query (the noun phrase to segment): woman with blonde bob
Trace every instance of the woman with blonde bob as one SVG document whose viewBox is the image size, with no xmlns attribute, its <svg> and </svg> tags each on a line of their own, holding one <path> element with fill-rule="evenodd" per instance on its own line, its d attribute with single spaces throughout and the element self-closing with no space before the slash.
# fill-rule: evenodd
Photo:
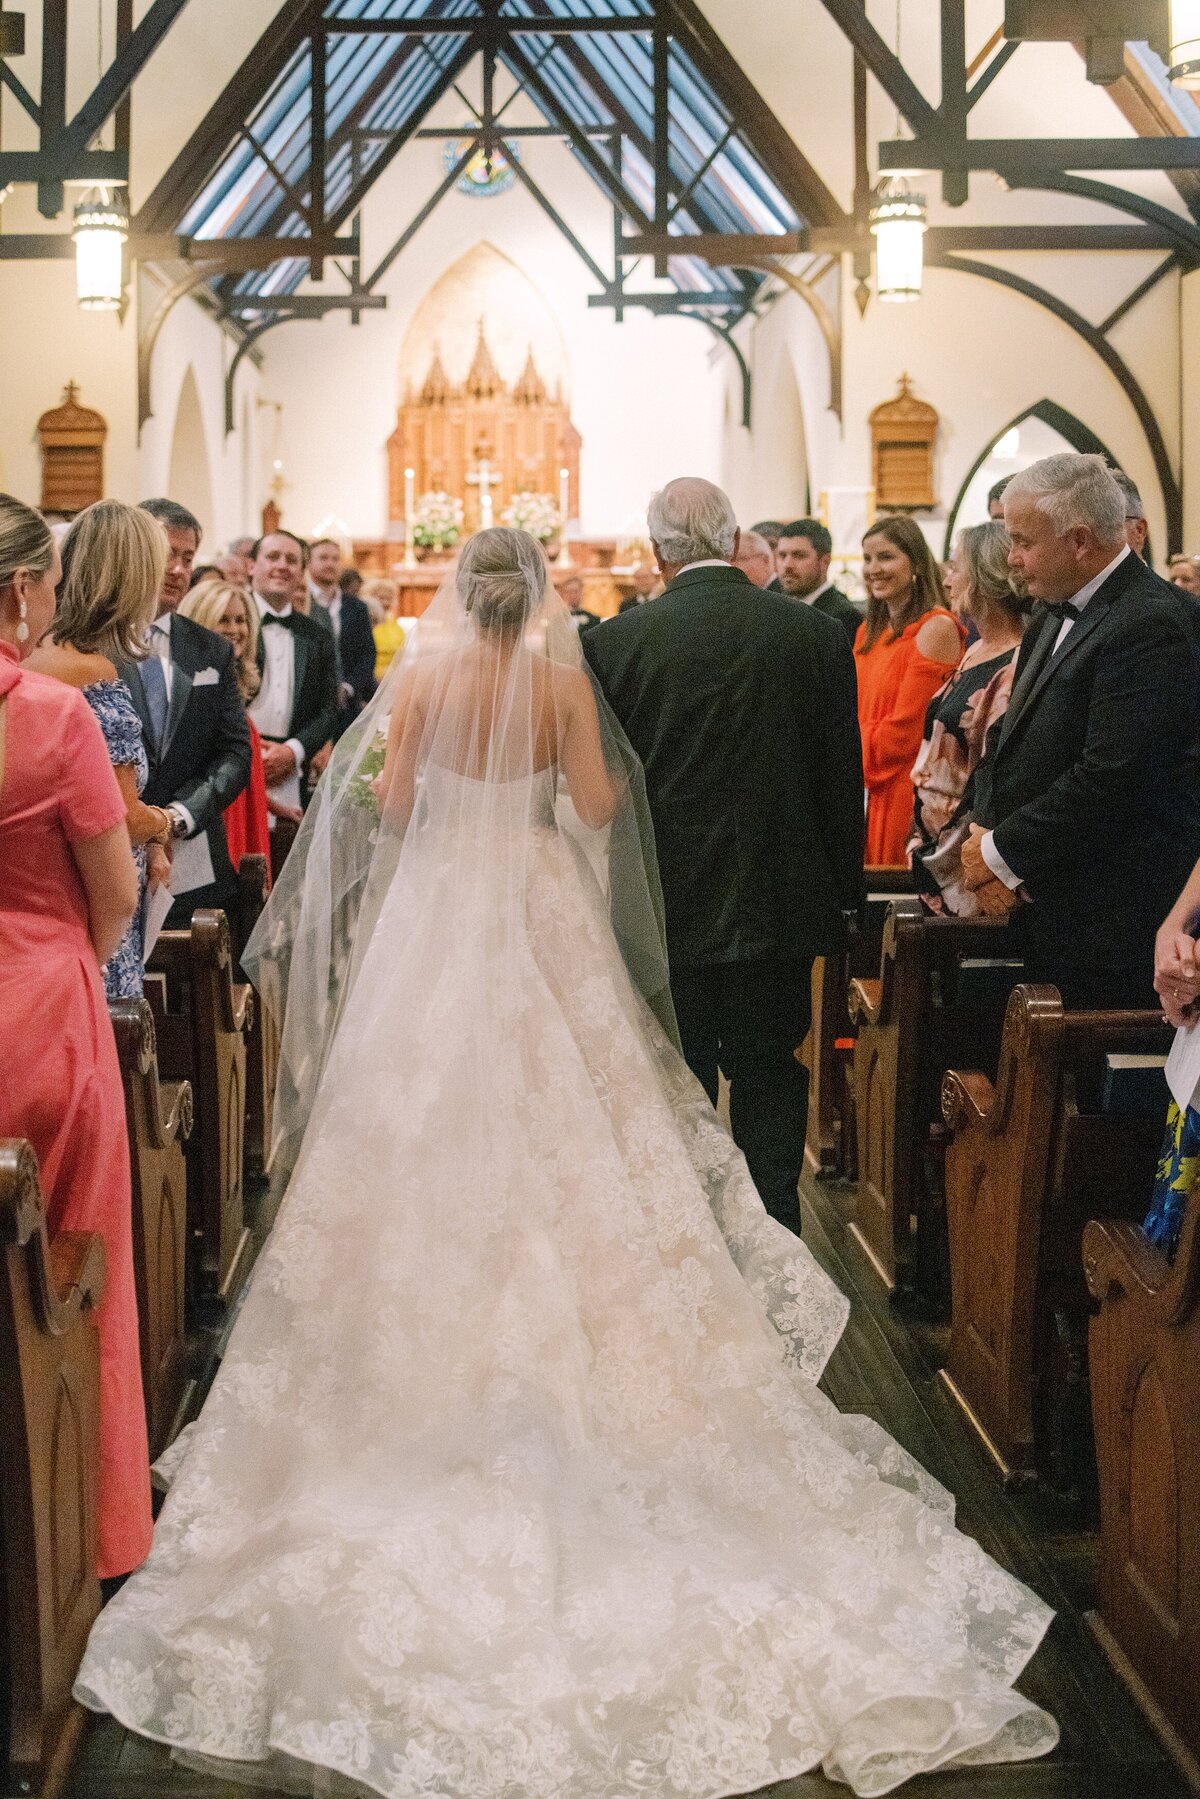
<svg viewBox="0 0 1200 1799">
<path fill-rule="evenodd" d="M 124 660 L 143 660 L 169 551 L 163 526 L 141 509 L 106 499 L 84 510 L 73 522 L 62 543 L 62 573 L 55 616 L 49 632 L 29 660 L 31 668 L 81 690 L 99 722 L 126 806 L 126 820 L 139 874 L 139 906 L 120 945 L 106 964 L 105 983 L 109 998 L 139 997 L 143 989 L 143 895 L 170 879 L 171 822 L 163 808 L 145 805 L 139 797 L 150 774 L 140 719 L 128 687 L 118 678 L 115 663 Z"/>
<path fill-rule="evenodd" d="M 911 770 L 920 746 L 927 705 L 959 663 L 966 633 L 943 604 L 942 580 L 929 546 L 918 525 L 909 517 L 886 517 L 873 524 L 863 537 L 864 577 L 868 595 L 867 617 L 858 630 L 855 644 L 867 814 L 866 862 L 876 866 L 904 866 L 913 805 Z"/>
<path fill-rule="evenodd" d="M 988 734 L 1006 710 L 1029 604 L 1012 586 L 1008 563 L 1009 539 L 1002 523 L 991 521 L 965 529 L 956 541 L 945 584 L 957 618 L 973 624 L 978 634 L 955 671 L 928 703 L 921 749 L 911 773 L 915 796 L 913 829 L 908 846 L 917 885 L 934 909 L 973 914 L 977 903 L 959 886 L 961 845 L 968 831 L 963 802 L 976 767 L 984 755 Z"/>
<path fill-rule="evenodd" d="M 219 579 L 199 585 L 188 594 L 179 607 L 180 614 L 228 641 L 233 647 L 238 688 L 245 705 L 259 692 L 262 678 L 257 661 L 260 632 L 258 612 L 246 588 Z M 253 719 L 248 718 L 251 744 L 251 778 L 223 814 L 229 858 L 236 872 L 245 854 L 262 854 L 270 867 L 270 832 L 268 815 L 271 811 L 299 822 L 300 811 L 272 801 L 267 794 L 262 753 L 262 741 Z"/>
</svg>

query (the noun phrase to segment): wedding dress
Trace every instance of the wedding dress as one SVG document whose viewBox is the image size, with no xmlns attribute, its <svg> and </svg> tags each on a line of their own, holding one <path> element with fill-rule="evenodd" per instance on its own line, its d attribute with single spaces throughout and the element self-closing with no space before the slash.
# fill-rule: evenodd
<svg viewBox="0 0 1200 1799">
<path fill-rule="evenodd" d="M 361 925 L 344 928 L 353 962 L 291 1182 L 202 1416 L 178 1446 L 151 1558 L 99 1616 L 80 1672 L 77 1697 L 200 1766 L 279 1790 L 432 1799 L 719 1799 L 822 1767 L 862 1796 L 884 1793 L 921 1769 L 1040 1756 L 1056 1742 L 1055 1723 L 1013 1687 L 1048 1625 L 1049 1610 L 954 1526 L 951 1498 L 870 1419 L 841 1416 L 816 1385 L 849 1308 L 805 1246 L 766 1214 L 732 1142 L 625 970 L 604 894 L 571 832 L 554 764 L 517 774 L 493 754 L 491 779 L 425 756 L 411 822 Z"/>
</svg>

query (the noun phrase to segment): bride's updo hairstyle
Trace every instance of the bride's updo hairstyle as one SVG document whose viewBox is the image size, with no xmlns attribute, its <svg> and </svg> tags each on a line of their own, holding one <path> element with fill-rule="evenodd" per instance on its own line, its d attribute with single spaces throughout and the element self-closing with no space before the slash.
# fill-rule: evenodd
<svg viewBox="0 0 1200 1799">
<path fill-rule="evenodd" d="M 507 527 L 492 527 L 479 531 L 468 540 L 460 555 L 456 582 L 466 612 L 475 620 L 480 631 L 488 633 L 513 633 L 521 630 L 530 616 L 540 608 L 545 596 L 547 576 L 546 558 L 536 540 L 527 532 Z"/>
</svg>

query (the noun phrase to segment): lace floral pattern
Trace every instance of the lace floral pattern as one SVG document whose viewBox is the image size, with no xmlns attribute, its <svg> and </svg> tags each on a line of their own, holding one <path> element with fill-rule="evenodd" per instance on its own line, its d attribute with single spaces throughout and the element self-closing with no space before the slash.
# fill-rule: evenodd
<svg viewBox="0 0 1200 1799">
<path fill-rule="evenodd" d="M 1012 1688 L 1050 1620 L 1046 1607 L 954 1528 L 951 1499 L 871 1420 L 841 1417 L 815 1384 L 849 1311 L 804 1245 L 765 1213 L 737 1151 L 626 979 L 597 887 L 555 828 L 548 794 L 528 824 L 527 913 L 518 931 L 489 912 L 486 884 L 450 940 L 435 896 L 445 844 L 432 829 L 422 870 L 390 894 L 348 1005 L 295 1174 L 205 1411 L 182 1450 L 150 1559 L 97 1620 L 76 1693 L 199 1765 L 286 1790 L 436 1799 L 717 1799 L 823 1766 L 865 1796 L 948 1761 L 1023 1759 L 1052 1747 L 1056 1726 Z"/>
<path fill-rule="evenodd" d="M 99 723 L 114 767 L 133 766 L 137 791 L 141 795 L 148 780 L 149 766 L 139 717 L 128 689 L 121 680 L 94 682 L 82 690 Z M 103 970 L 107 998 L 142 997 L 144 972 L 142 900 L 146 882 L 146 849 L 138 844 L 133 852 L 138 874 L 139 905 L 121 942 Z"/>
</svg>

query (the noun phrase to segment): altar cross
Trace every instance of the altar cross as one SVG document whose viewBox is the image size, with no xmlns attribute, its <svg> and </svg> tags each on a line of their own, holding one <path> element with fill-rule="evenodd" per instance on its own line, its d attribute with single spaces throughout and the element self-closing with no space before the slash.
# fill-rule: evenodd
<svg viewBox="0 0 1200 1799">
<path fill-rule="evenodd" d="M 465 476 L 467 484 L 479 488 L 479 520 L 481 529 L 490 529 L 494 522 L 494 512 L 492 496 L 492 488 L 500 485 L 502 477 L 492 466 L 487 456 L 480 458 L 476 473 Z"/>
</svg>

